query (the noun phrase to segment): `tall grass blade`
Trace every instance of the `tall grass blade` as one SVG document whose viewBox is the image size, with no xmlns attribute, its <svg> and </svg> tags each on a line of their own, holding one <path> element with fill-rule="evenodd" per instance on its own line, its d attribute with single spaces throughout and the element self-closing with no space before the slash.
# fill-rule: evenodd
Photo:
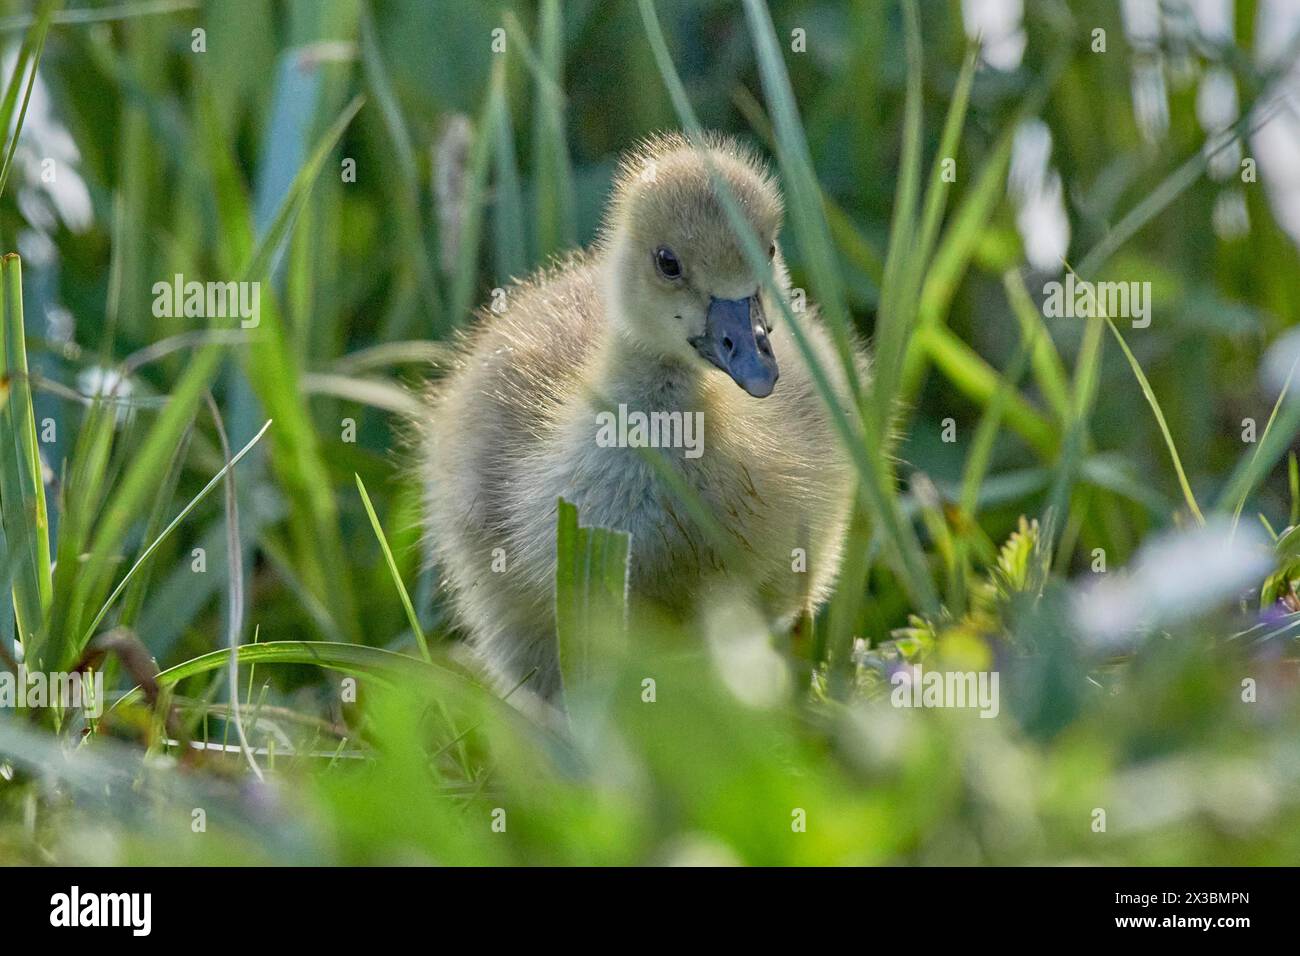
<svg viewBox="0 0 1300 956">
<path fill-rule="evenodd" d="M 626 532 L 579 525 L 577 507 L 560 498 L 557 503 L 557 564 L 555 581 L 556 627 L 563 686 L 569 691 L 590 678 L 603 660 L 608 660 L 621 642 L 626 624 L 630 535 Z"/>
<path fill-rule="evenodd" d="M 43 0 L 39 8 L 34 22 L 25 39 L 16 62 L 14 71 L 0 107 L 0 129 L 7 131 L 10 127 L 19 81 L 23 75 L 27 77 L 20 107 L 13 135 L 8 144 L 0 170 L 0 195 L 2 195 L 9 176 L 18 141 L 22 131 L 52 15 L 56 5 L 56 0 Z"/>
<path fill-rule="evenodd" d="M 1287 402 L 1296 368 L 1294 363 L 1271 411 L 1267 424 L 1254 448 L 1241 457 L 1228 480 L 1215 505 L 1215 510 L 1222 512 L 1232 505 L 1234 529 L 1247 500 L 1271 468 L 1286 451 L 1300 429 L 1300 401 L 1293 397 Z M 1293 495 L 1292 510 L 1300 499 Z M 1288 464 L 1289 472 L 1295 465 Z"/>
<path fill-rule="evenodd" d="M 1289 392 L 1291 383 L 1295 370 L 1294 365 L 1271 410 L 1270 415 L 1256 445 L 1249 457 L 1247 471 L 1253 478 L 1244 488 L 1244 492 L 1238 497 L 1232 513 L 1231 529 L 1234 533 L 1242 512 L 1255 483 L 1254 476 L 1259 474 L 1258 461 L 1279 413 Z M 1288 475 L 1289 480 L 1293 482 L 1295 476 L 1294 469 L 1294 456 L 1292 456 Z"/>
<path fill-rule="evenodd" d="M 1052 58 L 1041 79 L 1026 96 L 998 138 L 993 150 L 976 175 L 974 183 L 955 210 L 932 255 L 926 249 L 925 272 L 921 283 L 917 311 L 918 333 L 908 347 L 902 376 L 901 397 L 904 403 L 912 402 L 922 380 L 928 349 L 944 344 L 946 337 L 919 333 L 939 331 L 960 283 L 991 218 L 1005 195 L 1005 182 L 1016 131 L 1025 119 L 1038 113 L 1067 63 L 1066 52 L 1058 51 Z"/>
<path fill-rule="evenodd" d="M 17 254 L 9 253 L 0 258 L 0 366 L 7 398 L 0 407 L 0 512 L 6 539 L 14 553 L 13 599 L 18 633 L 28 651 L 32 666 L 45 663 L 42 654 L 29 643 L 42 627 L 53 597 L 48 517 L 27 364 L 23 310 L 21 261 Z"/>
<path fill-rule="evenodd" d="M 1192 491 L 1174 441 L 1163 412 L 1151 386 L 1139 363 L 1113 321 L 1109 316 L 1102 316 L 1117 341 L 1137 380 L 1145 398 L 1153 412 L 1175 469 L 1179 484 L 1189 509 L 1199 524 L 1204 524 L 1205 520 Z"/>
<path fill-rule="evenodd" d="M 242 356 L 249 383 L 267 415 L 278 423 L 272 437 L 271 463 L 290 503 L 289 525 L 295 552 L 309 587 L 330 607 L 341 631 L 352 639 L 360 635 L 352 587 L 338 522 L 338 506 L 332 490 L 331 478 L 301 385 L 303 357 L 294 349 L 274 295 L 264 290 L 256 339 Z M 254 219 L 247 196 L 227 143 L 212 141 L 209 146 L 214 184 L 218 197 L 224 259 L 243 281 L 265 281 L 309 198 L 324 165 L 365 100 L 356 96 L 331 124 L 287 186 L 254 243 Z"/>
<path fill-rule="evenodd" d="M 414 634 L 423 659 L 431 664 L 432 659 L 424 630 L 419 621 L 408 592 L 403 582 L 394 557 L 376 512 L 363 482 L 359 475 L 354 474 L 359 493 L 375 534 L 378 540 L 390 573 L 392 577 L 405 613 Z"/>
<path fill-rule="evenodd" d="M 573 245 L 577 239 L 573 177 L 567 143 L 563 89 L 563 12 L 560 0 L 541 0 L 538 10 L 538 43 L 537 64 L 542 73 L 536 85 L 533 135 L 535 182 L 535 252 L 537 261 L 542 261 L 557 252 Z"/>
<path fill-rule="evenodd" d="M 426 243 L 421 217 L 421 182 L 414 158 L 416 151 L 407 125 L 403 117 L 378 44 L 372 15 L 368 3 L 362 6 L 359 23 L 361 59 L 368 87 L 379 107 L 385 130 L 390 138 L 400 186 L 400 194 L 404 199 L 393 212 L 399 223 L 403 238 L 402 247 L 407 251 L 408 267 L 417 278 L 426 305 L 436 312 L 441 310 L 433 258 Z"/>
<path fill-rule="evenodd" d="M 187 431 L 178 444 L 164 477 L 160 483 L 158 496 L 145 522 L 141 541 L 152 542 L 163 530 L 167 510 L 175 496 L 193 433 L 192 429 Z M 122 597 L 122 608 L 118 622 L 120 626 L 132 627 L 138 618 L 152 579 L 153 564 L 147 564 L 129 585 Z"/>
<path fill-rule="evenodd" d="M 1115 224 L 1089 251 L 1081 261 L 1077 273 L 1094 275 L 1115 252 L 1199 179 L 1215 156 L 1229 148 L 1243 136 L 1249 136 L 1271 120 L 1280 106 L 1275 102 L 1274 107 L 1258 117 L 1252 108 L 1244 109 L 1239 120 L 1210 148 L 1203 148 L 1183 162 Z M 1050 520 L 1064 521 L 1078 471 L 1088 444 L 1088 424 L 1100 375 L 1102 348 L 1102 330 L 1100 321 L 1094 318 L 1086 326 L 1074 373 L 1075 395 L 1073 414 L 1064 442 L 1047 508 Z M 1236 498 L 1244 487 L 1249 487 L 1249 465 L 1237 473 L 1230 485 Z M 1057 561 L 1065 560 L 1068 541 L 1063 535 Z M 1300 43 L 1299 39 L 1291 45 L 1292 54 Z M 1289 56 L 1280 62 L 1290 62 Z"/>
<path fill-rule="evenodd" d="M 83 648 L 93 635 L 96 629 L 128 584 L 162 543 L 209 493 L 253 448 L 272 424 L 269 419 L 257 434 L 214 475 L 199 493 L 192 498 L 153 541 L 143 551 L 101 607 L 82 636 L 79 646 Z"/>
<path fill-rule="evenodd" d="M 458 259 L 452 279 L 449 320 L 451 327 L 458 327 L 467 320 L 474 304 L 478 279 L 484 209 L 487 198 L 494 141 L 494 116 L 504 108 L 505 96 L 506 60 L 498 56 L 493 64 L 488 94 L 474 131 L 463 194 L 460 199 L 463 209 L 458 245 Z"/>
<path fill-rule="evenodd" d="M 907 70 L 902 149 L 900 159 L 899 182 L 890 230 L 885 277 L 877 319 L 875 348 L 877 360 L 873 385 L 876 401 L 874 412 L 879 428 L 886 429 L 893 412 L 893 402 L 901 372 L 903 355 L 915 316 L 914 299 L 909 288 L 912 281 L 918 282 L 923 265 L 923 252 L 917 241 L 918 197 L 921 165 L 922 105 L 922 57 L 919 16 L 915 0 L 902 0 Z M 933 226 L 937 229 L 938 208 L 935 208 Z"/>
<path fill-rule="evenodd" d="M 507 101 L 503 95 L 495 100 L 490 133 L 493 139 L 494 173 L 493 231 L 494 243 L 494 269 L 498 284 L 503 284 L 507 278 L 523 276 L 527 269 L 526 231 L 523 194 L 516 157 L 515 144 Z"/>
<path fill-rule="evenodd" d="M 958 148 L 967 112 L 979 54 L 978 46 L 972 43 L 968 48 L 953 92 L 938 149 L 933 161 L 929 184 L 926 189 L 919 226 L 917 245 L 920 254 L 913 261 L 919 272 L 911 280 L 909 287 L 918 291 L 922 277 L 921 268 L 927 264 L 937 238 L 951 183 L 945 174 L 946 164 L 956 162 Z M 918 54 L 918 73 L 920 66 Z"/>
<path fill-rule="evenodd" d="M 861 387 L 853 359 L 851 318 L 848 314 L 843 281 L 838 271 L 828 225 L 822 211 L 821 195 L 796 102 L 770 16 L 763 0 L 745 0 L 744 7 L 777 144 L 777 153 L 788 193 L 788 206 L 795 223 L 804 263 L 812 280 L 813 290 L 837 349 L 844 373 L 857 400 L 861 402 Z M 680 84 L 650 0 L 639 0 L 661 73 L 668 83 L 680 116 L 686 117 L 682 107 L 691 108 L 683 87 L 677 94 Z M 700 128 L 691 110 L 689 127 Z M 669 69 L 673 74 L 673 83 L 668 78 Z"/>
<path fill-rule="evenodd" d="M 1036 384 L 1060 422 L 1067 422 L 1070 416 L 1071 406 L 1069 379 L 1061 358 L 1053 343 L 1040 311 L 1034 304 L 1019 270 L 1011 269 L 1003 274 L 1003 285 L 1013 312 L 1020 324 L 1022 338 L 1034 340 L 1031 363 Z"/>
<path fill-rule="evenodd" d="M 891 546 L 901 581 L 917 605 L 929 612 L 938 610 L 938 598 L 914 529 L 902 516 L 885 442 L 874 426 L 874 415 L 864 415 L 858 424 L 848 419 L 829 377 L 812 348 L 807 335 L 769 274 L 765 254 L 734 196 L 714 168 L 709 169 L 719 197 L 748 263 L 761 277 L 770 296 L 780 306 L 785 324 L 801 353 L 841 441 L 861 474 L 860 489 Z M 787 182 L 801 184 L 791 188 L 794 209 L 827 251 L 818 261 L 830 272 L 830 288 L 840 290 L 839 280 L 831 263 L 825 222 L 821 215 L 820 191 L 812 175 L 811 166 L 770 19 L 761 4 L 745 6 L 770 85 L 778 137 L 786 140 L 779 152 Z M 702 130 L 669 53 L 658 19 L 650 0 L 641 0 L 640 8 L 656 62 L 684 127 L 697 144 L 702 143 Z M 843 335 L 845 371 L 856 395 L 860 395 L 842 299 L 825 310 L 832 330 L 837 326 L 831 315 L 840 316 L 839 334 Z M 790 155 L 803 155 L 804 161 L 786 162 Z"/>
<path fill-rule="evenodd" d="M 227 595 L 227 646 L 231 652 L 228 671 L 229 697 L 232 720 L 241 748 L 249 767 L 258 780 L 264 779 L 246 735 L 239 700 L 239 654 L 245 610 L 243 554 L 240 537 L 238 511 L 238 499 L 233 463 L 226 429 L 219 410 L 210 393 L 206 397 L 219 438 L 223 458 L 225 523 L 228 579 Z M 270 426 L 269 420 L 264 426 L 258 437 Z M 251 691 L 253 675 L 250 669 L 249 678 Z M 256 713 L 252 722 L 256 726 Z"/>
</svg>

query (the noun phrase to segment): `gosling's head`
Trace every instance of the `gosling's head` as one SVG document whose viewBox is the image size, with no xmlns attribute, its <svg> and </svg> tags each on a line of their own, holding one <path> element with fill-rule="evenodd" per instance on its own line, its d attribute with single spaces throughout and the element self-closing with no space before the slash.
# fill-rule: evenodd
<svg viewBox="0 0 1300 956">
<path fill-rule="evenodd" d="M 781 197 L 771 176 L 752 153 L 730 140 L 711 136 L 702 151 L 681 135 L 652 138 L 623 159 L 607 214 L 603 237 L 607 251 L 607 291 L 619 332 L 648 352 L 707 371 L 714 367 L 725 372 L 750 395 L 761 398 L 771 394 L 779 375 L 770 337 L 772 317 L 780 312 L 764 290 L 765 272 L 785 295 L 789 282 L 777 243 L 782 215 Z M 717 175 L 726 183 L 767 254 L 760 273 L 749 265 L 710 175 L 709 158 Z"/>
</svg>

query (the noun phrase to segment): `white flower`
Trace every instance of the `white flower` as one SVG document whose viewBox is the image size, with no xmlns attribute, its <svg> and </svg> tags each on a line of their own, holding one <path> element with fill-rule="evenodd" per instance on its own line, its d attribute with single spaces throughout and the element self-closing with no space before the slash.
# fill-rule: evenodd
<svg viewBox="0 0 1300 956">
<path fill-rule="evenodd" d="M 1074 597 L 1075 619 L 1086 639 L 1100 647 L 1122 646 L 1143 632 L 1189 620 L 1224 604 L 1261 580 L 1274 563 L 1262 531 L 1250 524 L 1243 524 L 1233 533 L 1228 520 L 1216 518 L 1203 527 L 1166 533 L 1145 544 L 1129 568 L 1077 590 Z"/>
<path fill-rule="evenodd" d="M 116 421 L 119 426 L 127 420 L 131 411 L 129 400 L 134 389 L 129 378 L 124 378 L 117 370 L 93 366 L 80 371 L 77 380 L 78 391 L 88 397 L 103 397 L 117 404 Z"/>
</svg>

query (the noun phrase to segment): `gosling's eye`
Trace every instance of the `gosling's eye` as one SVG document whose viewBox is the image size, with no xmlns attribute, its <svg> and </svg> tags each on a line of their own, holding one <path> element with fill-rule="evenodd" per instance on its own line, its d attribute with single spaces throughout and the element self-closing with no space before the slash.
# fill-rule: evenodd
<svg viewBox="0 0 1300 956">
<path fill-rule="evenodd" d="M 681 279 L 682 273 L 681 264 L 673 252 L 666 247 L 660 246 L 655 252 L 654 257 L 657 270 L 664 277 L 671 280 Z"/>
<path fill-rule="evenodd" d="M 769 245 L 768 254 L 769 261 L 770 260 L 774 259 L 776 249 L 775 242 L 771 242 Z"/>
</svg>

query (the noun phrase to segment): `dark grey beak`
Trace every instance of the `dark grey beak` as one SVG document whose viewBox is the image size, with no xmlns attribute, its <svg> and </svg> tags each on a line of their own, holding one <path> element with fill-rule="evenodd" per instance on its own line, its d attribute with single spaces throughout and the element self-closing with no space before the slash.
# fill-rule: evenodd
<svg viewBox="0 0 1300 956">
<path fill-rule="evenodd" d="M 701 356 L 728 374 L 750 395 L 759 398 L 770 395 L 779 376 L 777 364 L 768 338 L 761 304 L 756 294 L 745 299 L 733 300 L 711 298 L 707 314 L 704 334 L 689 340 Z"/>
</svg>

